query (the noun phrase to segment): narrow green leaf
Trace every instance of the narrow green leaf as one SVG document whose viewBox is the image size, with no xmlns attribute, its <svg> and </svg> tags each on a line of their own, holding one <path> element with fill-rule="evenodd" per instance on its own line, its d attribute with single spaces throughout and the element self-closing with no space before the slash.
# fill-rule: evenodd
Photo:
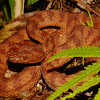
<svg viewBox="0 0 100 100">
<path fill-rule="evenodd" d="M 68 82 L 64 84 L 60 87 L 58 87 L 58 89 L 52 94 L 51 95 L 48 99 L 47 97 L 47 100 L 53 100 L 59 96 L 64 92 L 67 91 L 73 87 L 77 85 L 76 84 L 82 81 L 83 81 L 88 77 L 90 76 L 88 75 L 92 75 L 98 73 L 100 70 L 100 61 L 98 62 L 96 62 L 91 65 L 87 65 L 89 66 L 84 68 L 87 70 L 83 70 L 80 74 L 79 72 L 79 75 L 75 75 L 75 77 L 70 80 L 68 80 Z"/>
<path fill-rule="evenodd" d="M 13 21 L 14 18 L 14 0 L 8 0 L 9 2 L 11 13 L 11 17 Z"/>
<path fill-rule="evenodd" d="M 69 50 L 64 50 L 61 52 L 57 54 L 56 54 L 49 59 L 48 62 L 49 62 L 60 57 L 100 57 L 100 48 L 98 47 L 92 46 L 94 47 L 88 46 L 90 47 L 84 47 L 80 48 L 82 47 L 67 49 Z"/>
<path fill-rule="evenodd" d="M 3 21 L 1 17 L 0 19 L 0 23 L 4 22 Z"/>
<path fill-rule="evenodd" d="M 7 8 L 5 4 L 4 3 L 3 8 L 6 18 L 7 22 L 9 22 L 9 18 Z"/>
<path fill-rule="evenodd" d="M 29 6 L 39 1 L 40 0 L 28 0 L 27 5 Z"/>
<path fill-rule="evenodd" d="M 100 100 L 100 89 L 99 87 L 98 92 L 95 96 L 93 100 Z"/>
<path fill-rule="evenodd" d="M 86 22 L 88 26 L 93 27 L 94 25 L 94 23 L 92 19 L 91 13 L 87 10 L 89 16 L 90 22 L 86 21 Z M 86 25 L 84 22 L 83 25 Z"/>
<path fill-rule="evenodd" d="M 93 27 L 94 25 L 91 14 L 87 9 L 87 11 L 89 15 L 90 23 L 88 21 L 87 24 L 88 26 Z"/>
<path fill-rule="evenodd" d="M 62 100 L 66 100 L 67 98 L 71 98 L 75 96 L 76 94 L 84 91 L 95 85 L 97 85 L 100 81 L 100 76 L 96 75 L 98 76 L 93 77 L 86 82 L 81 85 L 83 86 L 78 86 L 78 88 L 77 89 L 72 92 L 74 93 L 69 93 L 69 94 L 62 98 L 60 99 Z M 100 99 L 99 98 L 99 100 L 100 100 Z"/>
</svg>

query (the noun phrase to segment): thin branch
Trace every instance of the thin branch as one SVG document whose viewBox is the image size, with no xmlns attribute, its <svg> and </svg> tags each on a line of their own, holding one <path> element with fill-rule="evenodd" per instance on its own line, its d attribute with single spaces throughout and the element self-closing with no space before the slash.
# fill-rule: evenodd
<svg viewBox="0 0 100 100">
<path fill-rule="evenodd" d="M 87 8 L 89 10 L 96 14 L 96 15 L 100 16 L 100 14 L 94 10 L 86 4 L 80 0 L 74 0 L 77 2 L 81 4 Z"/>
</svg>

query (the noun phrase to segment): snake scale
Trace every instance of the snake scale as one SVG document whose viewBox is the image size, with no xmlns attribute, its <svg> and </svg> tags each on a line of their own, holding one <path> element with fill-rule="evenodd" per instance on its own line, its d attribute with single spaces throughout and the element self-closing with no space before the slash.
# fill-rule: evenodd
<svg viewBox="0 0 100 100">
<path fill-rule="evenodd" d="M 49 58 L 55 54 L 67 49 L 80 46 L 92 46 L 92 45 L 100 47 L 100 17 L 94 16 L 92 16 L 94 24 L 94 28 L 87 26 L 83 26 L 82 23 L 88 21 L 89 21 L 89 19 L 88 15 L 84 14 L 71 14 L 63 11 L 57 10 L 44 10 L 46 11 L 42 11 L 35 13 L 37 14 L 31 14 L 21 15 L 24 16 L 20 21 L 20 17 L 11 22 L 12 23 L 16 22 L 17 21 L 24 23 L 24 25 L 20 26 L 19 24 L 15 27 L 18 27 L 11 30 L 16 30 L 15 33 L 6 39 L 1 43 L 0 44 L 0 96 L 3 97 L 17 97 L 21 92 L 26 91 L 32 89 L 33 85 L 34 87 L 41 77 L 41 73 L 43 77 L 48 86 L 52 89 L 55 90 L 64 83 L 68 80 L 72 78 L 74 74 L 77 74 L 81 71 L 69 75 L 63 74 L 58 71 L 57 70 L 67 62 L 73 58 L 62 58 L 56 59 L 50 62 L 47 62 Z M 28 66 L 26 67 L 19 73 L 9 78 L 4 77 L 5 72 L 8 68 L 10 62 L 17 64 L 15 63 L 23 63 Z M 97 61 L 100 59 L 100 58 L 88 58 L 88 61 L 92 62 Z M 32 40 L 36 41 L 37 42 L 38 40 L 38 43 L 33 42 Z M 41 62 L 41 64 L 37 63 Z"/>
</svg>

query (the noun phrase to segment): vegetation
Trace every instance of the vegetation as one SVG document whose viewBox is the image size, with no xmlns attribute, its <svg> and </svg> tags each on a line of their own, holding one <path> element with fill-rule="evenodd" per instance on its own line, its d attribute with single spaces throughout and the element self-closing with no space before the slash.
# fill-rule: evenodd
<svg viewBox="0 0 100 100">
<path fill-rule="evenodd" d="M 100 61 L 98 62 L 92 63 L 92 65 L 88 65 L 88 66 L 84 68 L 86 69 L 82 71 L 79 75 L 75 75 L 75 77 L 70 80 L 68 80 L 68 82 L 64 84 L 60 87 L 58 87 L 58 89 L 52 94 L 51 95 L 47 100 L 53 100 L 59 96 L 64 92 L 69 90 L 70 89 L 80 82 L 86 80 L 86 78 L 90 76 L 90 75 L 97 74 L 97 75 L 96 75 L 93 77 L 92 77 L 82 84 L 82 86 L 78 86 L 73 92 L 73 93 L 71 92 L 67 95 L 64 97 L 59 98 L 62 100 L 66 100 L 67 98 L 71 98 L 75 96 L 75 95 L 88 89 L 93 86 L 98 84 L 99 82 L 100 84 L 100 74 L 99 76 L 98 74 L 100 70 Z M 100 48 L 98 47 L 92 46 L 94 47 L 88 46 L 90 47 L 84 47 L 72 48 L 68 50 L 64 50 L 61 52 L 57 54 L 56 54 L 49 59 L 48 62 L 49 62 L 55 59 L 62 57 L 84 57 L 82 58 L 87 57 L 100 57 Z M 90 23 L 87 21 L 86 22 L 88 26 L 93 27 L 93 23 L 94 24 L 90 13 L 87 9 L 88 15 L 89 13 Z M 98 92 L 94 98 L 94 100 L 99 100 L 100 98 L 100 89 L 99 87 Z M 87 25 L 85 24 L 83 23 L 83 25 Z"/>
<path fill-rule="evenodd" d="M 87 10 L 89 16 L 90 22 L 86 21 L 86 24 L 83 23 L 83 25 L 86 25 L 87 23 L 87 26 L 93 27 L 94 25 L 90 12 Z"/>
<path fill-rule="evenodd" d="M 24 13 L 23 12 L 23 11 L 25 0 L 0 0 L 0 5 L 3 10 L 7 21 L 9 22 L 10 21 L 10 17 L 11 17 L 12 20 L 16 17 Z M 28 0 L 27 3 L 28 7 L 29 6 L 37 2 L 38 1 L 40 0 Z M 10 16 L 9 15 L 8 4 L 10 8 L 10 10 L 11 16 Z M 1 19 L 0 17 L 0 21 L 4 21 Z M 18 9 L 19 8 L 21 9 Z"/>
<path fill-rule="evenodd" d="M 87 82 L 83 83 L 82 86 L 78 86 L 77 89 L 74 90 L 73 93 L 71 92 L 67 95 L 66 96 L 61 98 L 61 100 L 66 100 L 66 98 L 71 98 L 75 96 L 76 94 L 84 91 L 95 85 L 98 85 L 96 84 L 100 83 L 100 75 L 98 75 L 98 74 L 100 70 L 100 61 L 98 62 L 92 63 L 92 65 L 88 65 L 88 66 L 84 68 L 86 69 L 82 71 L 79 75 L 75 75 L 75 78 L 73 78 L 70 80 L 68 80 L 68 82 L 64 84 L 60 87 L 58 87 L 58 89 L 52 94 L 51 95 L 47 100 L 53 100 L 59 96 L 64 92 L 67 91 L 73 87 L 80 82 L 86 80 L 86 78 L 90 76 L 91 75 L 95 75 L 95 76 L 90 78 L 90 79 L 87 80 Z M 88 46 L 90 47 L 84 47 L 72 48 L 68 50 L 65 50 L 57 54 L 56 54 L 50 58 L 48 62 L 49 62 L 60 57 L 100 57 L 100 48 L 96 47 L 92 47 Z M 94 99 L 95 100 L 99 100 L 100 98 L 100 96 L 97 95 L 100 95 L 100 88 L 98 92 L 98 93 Z"/>
<path fill-rule="evenodd" d="M 94 77 L 92 77 L 82 84 L 82 86 L 78 86 L 73 92 L 69 92 L 69 94 L 64 97 L 59 98 L 62 100 L 66 100 L 67 98 L 71 98 L 75 96 L 77 94 L 81 93 L 86 90 L 93 86 L 98 84 L 99 82 L 100 84 L 100 75 L 98 74 L 100 70 L 100 61 L 98 62 L 92 63 L 92 65 L 87 65 L 89 66 L 85 67 L 85 70 L 81 71 L 81 72 L 79 75 L 75 75 L 75 78 L 74 78 L 70 80 L 66 83 L 64 84 L 60 87 L 58 87 L 58 89 L 52 94 L 51 95 L 47 100 L 53 100 L 59 96 L 64 92 L 67 91 L 73 87 L 77 85 L 76 84 L 82 81 L 87 80 L 85 79 L 91 75 L 94 75 Z M 85 47 L 79 48 L 81 47 L 76 48 L 72 48 L 68 50 L 64 50 L 63 52 L 57 54 L 50 58 L 48 62 L 49 62 L 60 57 L 100 57 L 100 48 L 96 47 L 92 47 L 88 46 L 90 47 Z M 4 12 L 7 22 L 9 22 L 9 21 L 14 19 L 15 17 L 20 15 L 23 14 L 24 10 L 23 12 L 24 5 L 22 4 L 26 1 L 23 0 L 20 0 L 20 4 L 19 5 L 17 4 L 18 0 L 0 0 L 0 5 Z M 90 22 L 87 22 L 86 20 L 87 25 L 93 27 L 93 23 L 91 15 L 89 11 L 87 9 L 88 15 L 89 13 Z M 29 6 L 39 1 L 40 0 L 27 0 L 27 5 Z M 95 95 L 94 100 L 100 100 L 100 87 L 98 90 L 98 93 Z M 14 6 L 20 6 L 20 10 L 19 14 L 15 12 L 19 12 L 18 11 L 17 7 Z M 9 12 L 7 7 L 9 5 L 10 10 L 10 14 L 9 16 Z M 3 22 L 2 18 L 0 18 L 0 22 Z M 54 6 L 55 5 L 58 3 L 54 2 Z M 58 1 L 61 1 L 63 4 L 62 0 L 59 0 Z M 85 25 L 84 22 L 83 24 Z M 56 1 L 57 1 L 57 0 L 54 0 Z"/>
</svg>

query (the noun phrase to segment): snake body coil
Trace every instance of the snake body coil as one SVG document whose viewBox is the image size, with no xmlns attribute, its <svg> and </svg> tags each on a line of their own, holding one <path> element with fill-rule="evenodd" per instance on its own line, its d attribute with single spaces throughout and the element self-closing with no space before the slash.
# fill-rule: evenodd
<svg viewBox="0 0 100 100">
<path fill-rule="evenodd" d="M 80 71 L 74 74 L 69 75 L 63 74 L 60 73 L 57 69 L 62 66 L 72 58 L 60 58 L 50 62 L 47 62 L 49 58 L 55 54 L 60 52 L 64 50 L 65 49 L 69 49 L 74 47 L 89 46 L 96 46 L 100 47 L 100 21 L 100 17 L 97 17 L 93 16 L 94 25 L 94 29 L 88 26 L 82 26 L 83 21 L 85 23 L 88 19 L 89 21 L 88 15 L 82 14 L 71 14 L 63 11 L 57 10 L 48 10 L 46 11 L 42 11 L 38 12 L 29 18 L 27 18 L 23 21 L 28 23 L 24 25 L 24 27 L 20 29 L 14 34 L 8 38 L 0 44 L 0 96 L 3 97 L 15 96 L 17 97 L 20 93 L 24 91 L 29 90 L 34 86 L 35 86 L 38 81 L 41 78 L 41 72 L 45 81 L 49 87 L 55 90 L 58 86 L 60 86 L 66 82 L 74 76 L 72 75 L 78 74 Z M 24 68 L 21 72 L 8 79 L 4 77 L 5 72 L 8 67 L 8 62 L 28 64 L 28 66 Z M 88 61 L 98 61 L 100 58 L 89 58 Z M 37 44 L 33 42 L 33 41 L 29 39 L 31 38 L 38 42 Z M 38 63 L 41 62 L 41 65 L 34 65 L 34 63 Z"/>
</svg>

